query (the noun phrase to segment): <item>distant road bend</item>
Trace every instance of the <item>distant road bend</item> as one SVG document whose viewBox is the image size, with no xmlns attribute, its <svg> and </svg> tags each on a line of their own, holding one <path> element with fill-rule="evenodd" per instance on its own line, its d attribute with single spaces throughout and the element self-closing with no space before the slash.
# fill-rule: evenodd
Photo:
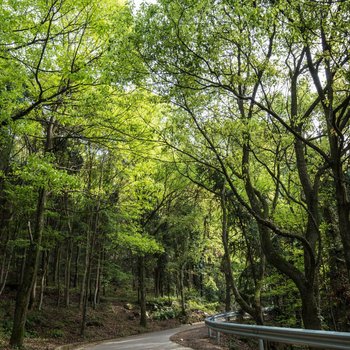
<svg viewBox="0 0 350 350">
<path fill-rule="evenodd" d="M 90 345 L 83 348 L 89 350 L 156 350 L 181 350 L 190 349 L 190 348 L 179 345 L 169 340 L 169 338 L 176 333 L 190 329 L 191 327 L 190 325 L 186 325 L 178 328 L 155 332 L 146 333 L 127 337 L 114 340 L 110 340 L 96 345 Z"/>
</svg>

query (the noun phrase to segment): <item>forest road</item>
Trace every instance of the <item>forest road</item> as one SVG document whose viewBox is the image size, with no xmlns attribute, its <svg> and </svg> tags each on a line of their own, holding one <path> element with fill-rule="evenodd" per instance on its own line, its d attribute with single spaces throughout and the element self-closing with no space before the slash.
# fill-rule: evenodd
<svg viewBox="0 0 350 350">
<path fill-rule="evenodd" d="M 83 348 L 86 350 L 154 350 L 179 350 L 192 349 L 187 347 L 184 347 L 169 340 L 169 338 L 176 333 L 191 329 L 197 327 L 196 325 L 193 326 L 189 325 L 185 325 L 174 329 L 170 329 L 162 331 L 153 332 L 132 336 L 127 337 L 114 340 L 110 340 L 99 344 L 93 345 L 89 345 Z"/>
</svg>

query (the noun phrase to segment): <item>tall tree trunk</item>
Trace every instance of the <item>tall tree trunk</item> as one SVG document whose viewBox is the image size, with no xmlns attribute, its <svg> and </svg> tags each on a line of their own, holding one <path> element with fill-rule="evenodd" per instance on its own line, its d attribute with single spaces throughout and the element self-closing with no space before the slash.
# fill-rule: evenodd
<svg viewBox="0 0 350 350">
<path fill-rule="evenodd" d="M 82 314 L 81 333 L 80 331 L 81 336 L 85 336 L 85 331 L 87 312 L 88 303 L 89 295 L 92 300 L 91 283 L 92 267 L 92 263 L 96 248 L 96 243 L 98 231 L 100 202 L 100 199 L 98 199 L 96 206 L 93 208 L 90 223 L 90 229 L 92 234 L 87 233 L 87 255 L 86 259 L 87 267 L 87 272 L 85 280 L 85 292 L 83 295 L 83 307 Z"/>
<path fill-rule="evenodd" d="M 86 325 L 87 313 L 89 294 L 91 281 L 91 270 L 92 266 L 91 262 L 92 258 L 92 249 L 90 249 L 90 252 L 88 258 L 88 265 L 87 272 L 85 280 L 84 294 L 83 298 L 82 319 L 80 333 L 80 335 L 84 337 L 85 335 L 85 329 Z"/>
<path fill-rule="evenodd" d="M 26 246 L 23 250 L 23 257 L 22 257 L 20 273 L 19 283 L 22 284 L 24 279 L 25 270 L 27 259 L 27 248 Z"/>
<path fill-rule="evenodd" d="M 7 265 L 3 267 L 4 271 L 2 271 L 2 276 L 0 288 L 0 297 L 3 292 L 6 285 L 7 279 L 11 264 L 13 255 L 13 250 L 12 250 L 9 257 L 8 257 L 7 261 Z M 6 256 L 7 255 L 3 256 L 6 257 Z M 5 260 L 4 261 L 5 263 Z"/>
<path fill-rule="evenodd" d="M 55 286 L 57 286 L 57 284 L 59 273 L 60 260 L 61 250 L 61 243 L 57 242 L 56 248 L 54 254 L 53 270 L 52 277 L 53 277 L 52 281 Z"/>
<path fill-rule="evenodd" d="M 91 279 L 92 261 L 94 253 L 95 238 L 97 226 L 97 212 L 96 212 L 94 232 L 91 234 L 87 233 L 87 241 L 86 260 L 85 258 L 86 266 L 86 273 L 84 273 L 84 279 L 83 277 L 84 284 L 81 291 L 81 297 L 80 301 L 82 304 L 82 319 L 80 333 L 81 336 L 85 336 L 85 332 L 87 315 L 88 303 L 89 299 L 89 295 L 91 287 Z M 90 225 L 93 225 L 91 219 Z"/>
<path fill-rule="evenodd" d="M 40 297 L 39 301 L 38 310 L 42 310 L 42 308 L 44 297 L 45 283 L 47 280 L 48 269 L 49 263 L 49 252 L 45 251 L 44 250 L 43 257 L 43 263 L 41 280 L 40 287 Z"/>
<path fill-rule="evenodd" d="M 65 214 L 66 214 L 68 234 L 67 245 L 66 261 L 65 268 L 65 286 L 64 297 L 65 301 L 64 302 L 66 307 L 68 307 L 70 303 L 70 295 L 71 273 L 71 266 L 73 251 L 73 229 L 69 212 L 69 200 L 67 192 L 66 194 L 65 192 L 63 202 L 64 200 Z"/>
<path fill-rule="evenodd" d="M 97 264 L 96 273 L 95 285 L 94 292 L 93 305 L 94 309 L 96 309 L 98 302 L 98 297 L 100 289 L 100 283 L 101 277 L 100 279 L 101 269 L 101 252 L 99 252 L 98 256 L 98 260 Z"/>
<path fill-rule="evenodd" d="M 10 234 L 6 232 L 6 230 L 0 228 L 0 239 L 4 238 L 4 240 L 0 240 L 0 255 L 1 261 L 0 280 L 0 285 L 3 284 L 5 277 L 7 268 L 6 267 L 8 264 L 7 254 L 8 252 L 8 243 L 10 239 Z M 12 255 L 12 252 L 9 254 Z"/>
<path fill-rule="evenodd" d="M 186 264 L 187 263 L 182 263 L 180 267 L 179 276 L 179 288 L 181 304 L 181 314 L 184 316 L 186 316 L 186 312 L 185 295 L 184 276 L 184 272 Z"/>
<path fill-rule="evenodd" d="M 24 270 L 23 281 L 20 286 L 17 294 L 16 301 L 13 325 L 10 341 L 10 345 L 13 347 L 22 347 L 24 338 L 25 326 L 30 296 L 35 280 L 37 273 L 42 236 L 44 225 L 44 217 L 47 194 L 47 190 L 45 188 L 41 188 L 38 195 L 36 215 L 35 226 L 31 240 L 31 242 L 27 252 L 26 265 Z"/>
<path fill-rule="evenodd" d="M 89 256 L 91 247 L 90 246 L 90 234 L 91 233 L 87 232 L 86 246 L 85 255 L 85 259 L 84 270 L 81 285 L 80 290 L 79 305 L 79 309 L 81 309 L 82 311 L 84 304 L 84 300 L 86 285 L 87 276 L 88 272 L 89 262 Z"/>
<path fill-rule="evenodd" d="M 259 230 L 260 235 L 264 252 L 265 252 L 267 261 L 273 266 L 290 278 L 292 279 L 299 291 L 302 304 L 302 314 L 304 327 L 308 329 L 321 329 L 321 322 L 319 316 L 317 297 L 315 295 L 315 284 L 309 284 L 303 273 L 297 269 L 294 265 L 292 265 L 287 261 L 274 249 L 268 229 L 265 227 L 260 225 Z"/>
<path fill-rule="evenodd" d="M 10 345 L 13 347 L 22 347 L 24 338 L 25 326 L 29 302 L 31 293 L 36 279 L 38 267 L 41 244 L 44 226 L 45 208 L 48 192 L 45 187 L 40 187 L 38 193 L 37 206 L 36 210 L 35 223 L 33 232 L 29 231 L 30 237 L 30 245 L 27 254 L 26 265 L 24 271 L 23 281 L 20 286 L 17 294 L 15 308 L 13 326 L 10 341 Z M 46 141 L 44 153 L 46 153 L 52 150 L 52 144 L 54 128 L 54 117 L 51 117 L 48 123 L 46 133 Z"/>
<path fill-rule="evenodd" d="M 159 256 L 157 260 L 157 264 L 155 268 L 154 276 L 154 292 L 156 297 L 160 295 L 164 297 L 164 276 L 165 272 L 164 269 L 166 265 L 167 261 L 167 257 L 166 254 L 163 254 Z"/>
<path fill-rule="evenodd" d="M 77 288 L 78 284 L 78 277 L 79 263 L 80 253 L 81 249 L 79 243 L 76 250 L 75 262 L 74 271 L 74 277 L 73 284 L 74 288 Z"/>
<path fill-rule="evenodd" d="M 295 138 L 294 143 L 294 148 L 296 156 L 296 162 L 299 178 L 303 191 L 307 208 L 307 224 L 305 232 L 305 237 L 309 245 L 309 249 L 304 248 L 304 268 L 305 282 L 303 287 L 299 287 L 302 303 L 302 316 L 305 328 L 318 329 L 322 328 L 319 316 L 319 288 L 318 284 L 319 264 L 316 251 L 317 242 L 320 244 L 321 237 L 319 230 L 319 200 L 318 196 L 319 192 L 319 183 L 320 177 L 323 172 L 322 168 L 317 169 L 316 175 L 312 178 L 308 169 L 307 162 L 305 156 L 305 145 L 299 138 Z M 303 125 L 299 118 L 298 113 L 297 79 L 300 73 L 298 68 L 291 79 L 291 118 L 293 127 L 297 133 L 301 135 Z M 303 56 L 303 54 L 300 59 L 300 63 Z"/>
<path fill-rule="evenodd" d="M 276 250 L 271 240 L 271 236 L 269 228 L 263 222 L 258 222 L 258 227 L 262 250 L 268 262 L 281 272 L 293 280 L 299 291 L 303 309 L 302 314 L 305 328 L 314 329 L 321 329 L 321 322 L 319 316 L 319 311 L 317 306 L 316 273 L 317 266 L 315 262 L 315 258 L 313 252 L 313 247 L 308 241 L 304 243 L 304 251 L 307 250 L 307 258 L 303 260 L 308 263 L 305 267 L 305 274 L 290 263 Z M 245 143 L 243 146 L 242 169 L 245 180 L 245 187 L 252 210 L 261 218 L 269 218 L 268 206 L 265 200 L 253 186 L 251 182 L 249 166 L 249 156 L 250 152 L 249 143 L 250 137 L 247 133 Z M 313 219 L 309 216 L 308 226 Z M 310 303 L 305 303 L 308 298 Z"/>
<path fill-rule="evenodd" d="M 343 252 L 348 274 L 348 278 L 350 282 L 350 229 L 349 231 L 350 223 L 350 202 L 349 198 L 348 191 L 344 177 L 343 170 L 339 159 L 339 163 L 333 167 L 333 174 L 335 186 L 336 199 L 337 205 L 338 219 L 338 223 L 339 231 L 343 247 Z"/>
<path fill-rule="evenodd" d="M 262 282 L 264 275 L 264 271 L 265 261 L 262 257 L 260 263 L 261 267 L 261 273 L 256 279 L 254 295 L 254 302 L 251 306 L 244 298 L 241 294 L 237 287 L 233 274 L 231 266 L 232 266 L 231 262 L 229 245 L 228 232 L 228 223 L 225 185 L 223 185 L 221 196 L 222 222 L 222 241 L 224 249 L 224 270 L 229 281 L 229 285 L 231 286 L 233 294 L 237 303 L 238 303 L 243 310 L 253 317 L 256 323 L 261 325 L 264 323 L 262 314 L 260 296 L 261 296 Z"/>
<path fill-rule="evenodd" d="M 62 247 L 60 243 L 58 248 L 56 261 L 57 267 L 56 272 L 55 270 L 56 278 L 55 276 L 57 291 L 57 298 L 56 305 L 59 306 L 61 301 L 61 265 Z"/>
<path fill-rule="evenodd" d="M 139 278 L 138 278 L 140 297 L 140 324 L 142 327 L 146 327 L 147 325 L 146 303 L 146 296 L 145 275 L 145 259 L 143 256 L 139 256 L 141 257 L 138 257 L 138 272 Z"/>
<path fill-rule="evenodd" d="M 2 267 L 1 271 L 0 284 L 4 283 L 4 277 L 7 263 L 6 256 L 8 245 L 8 243 L 11 238 L 11 231 L 9 225 L 11 221 L 12 215 L 12 211 L 10 202 L 8 196 L 6 192 L 6 179 L 9 174 L 11 170 L 11 153 L 14 145 L 14 141 L 15 135 L 8 131 L 3 128 L 0 128 L 0 172 L 3 174 L 0 177 L 0 259 L 2 256 Z M 18 229 L 16 226 L 16 232 Z"/>
<path fill-rule="evenodd" d="M 223 266 L 224 271 L 225 281 L 225 311 L 227 312 L 231 311 L 231 285 L 229 272 L 227 270 L 227 258 L 225 257 L 223 257 L 223 262 L 224 268 Z"/>
<path fill-rule="evenodd" d="M 73 245 L 71 236 L 68 238 L 67 247 L 66 263 L 65 270 L 65 286 L 64 297 L 65 301 L 64 302 L 66 307 L 68 307 L 70 303 L 70 287 L 71 273 L 71 269 L 72 253 L 73 249 L 72 245 Z M 70 229 L 70 233 L 71 235 L 71 231 Z"/>
<path fill-rule="evenodd" d="M 37 290 L 36 292 L 37 286 L 37 277 L 36 275 L 34 282 L 30 295 L 29 305 L 28 306 L 28 310 L 32 310 L 34 307 L 34 305 L 36 300 Z"/>
<path fill-rule="evenodd" d="M 340 67 L 335 70 L 335 64 L 332 57 L 333 45 L 338 45 L 330 39 L 326 33 L 327 29 L 321 26 L 320 30 L 321 36 L 322 50 L 325 55 L 324 66 L 324 75 L 326 79 L 325 84 L 326 88 L 324 92 L 321 87 L 320 75 L 313 64 L 310 50 L 307 46 L 308 61 L 309 69 L 322 101 L 322 105 L 325 117 L 327 128 L 328 140 L 330 148 L 330 157 L 329 162 L 331 166 L 333 177 L 337 207 L 338 219 L 338 226 L 343 248 L 343 252 L 347 268 L 349 282 L 350 280 L 350 203 L 348 182 L 345 175 L 344 167 L 345 161 L 348 156 L 348 144 L 346 135 L 349 122 L 348 120 L 349 112 L 343 114 L 343 109 L 335 108 L 339 102 L 335 85 L 335 73 Z M 348 108 L 347 94 L 345 98 L 346 105 Z"/>
<path fill-rule="evenodd" d="M 106 253 L 104 248 L 101 252 L 100 263 L 100 270 L 98 284 L 98 288 L 97 292 L 96 299 L 97 304 L 99 304 L 101 299 L 101 294 L 104 295 L 105 295 L 105 286 L 103 283 L 105 269 L 105 265 Z"/>
<path fill-rule="evenodd" d="M 349 326 L 347 314 L 349 310 L 347 306 L 350 300 L 350 286 L 348 278 L 346 264 L 342 254 L 342 248 L 340 247 L 339 236 L 336 214 L 334 209 L 327 204 L 323 209 L 323 216 L 327 225 L 327 246 L 329 258 L 328 262 L 324 266 L 324 279 L 327 283 L 324 284 L 328 298 L 328 302 L 325 308 L 328 312 L 333 323 L 333 330 L 338 331 L 349 331 Z"/>
<path fill-rule="evenodd" d="M 154 273 L 154 294 L 156 298 L 159 297 L 160 293 L 160 270 L 158 266 L 158 264 L 155 268 Z"/>
</svg>

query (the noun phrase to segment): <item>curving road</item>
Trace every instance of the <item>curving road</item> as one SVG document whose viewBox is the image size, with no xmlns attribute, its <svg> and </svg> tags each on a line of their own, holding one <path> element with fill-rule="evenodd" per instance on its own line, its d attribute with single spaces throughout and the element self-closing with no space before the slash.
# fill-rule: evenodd
<svg viewBox="0 0 350 350">
<path fill-rule="evenodd" d="M 194 326 L 186 325 L 181 327 L 173 329 L 155 332 L 146 333 L 134 336 L 127 337 L 119 339 L 107 341 L 96 345 L 90 345 L 83 348 L 90 350 L 157 350 L 181 350 L 190 349 L 190 348 L 179 345 L 169 340 L 172 335 L 182 331 L 189 329 Z"/>
</svg>

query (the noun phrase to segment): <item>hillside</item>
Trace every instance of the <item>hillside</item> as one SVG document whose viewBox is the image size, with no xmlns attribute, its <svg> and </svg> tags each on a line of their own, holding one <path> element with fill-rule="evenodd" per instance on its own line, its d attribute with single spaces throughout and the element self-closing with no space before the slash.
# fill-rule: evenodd
<svg viewBox="0 0 350 350">
<path fill-rule="evenodd" d="M 85 337 L 80 336 L 82 314 L 76 305 L 67 308 L 57 304 L 54 293 L 47 297 L 45 305 L 41 311 L 36 308 L 29 310 L 24 347 L 29 350 L 45 349 L 50 350 L 62 344 L 99 341 L 105 339 L 117 338 L 141 333 L 176 327 L 182 323 L 202 321 L 206 314 L 203 310 L 190 310 L 187 318 L 179 317 L 177 311 L 179 307 L 177 302 L 173 300 L 155 300 L 147 304 L 147 327 L 140 327 L 140 310 L 132 295 L 129 301 L 123 296 L 101 298 L 101 302 L 96 309 L 88 308 Z M 14 292 L 4 294 L 0 302 L 0 349 L 9 349 L 8 342 L 11 329 L 14 305 Z"/>
</svg>

